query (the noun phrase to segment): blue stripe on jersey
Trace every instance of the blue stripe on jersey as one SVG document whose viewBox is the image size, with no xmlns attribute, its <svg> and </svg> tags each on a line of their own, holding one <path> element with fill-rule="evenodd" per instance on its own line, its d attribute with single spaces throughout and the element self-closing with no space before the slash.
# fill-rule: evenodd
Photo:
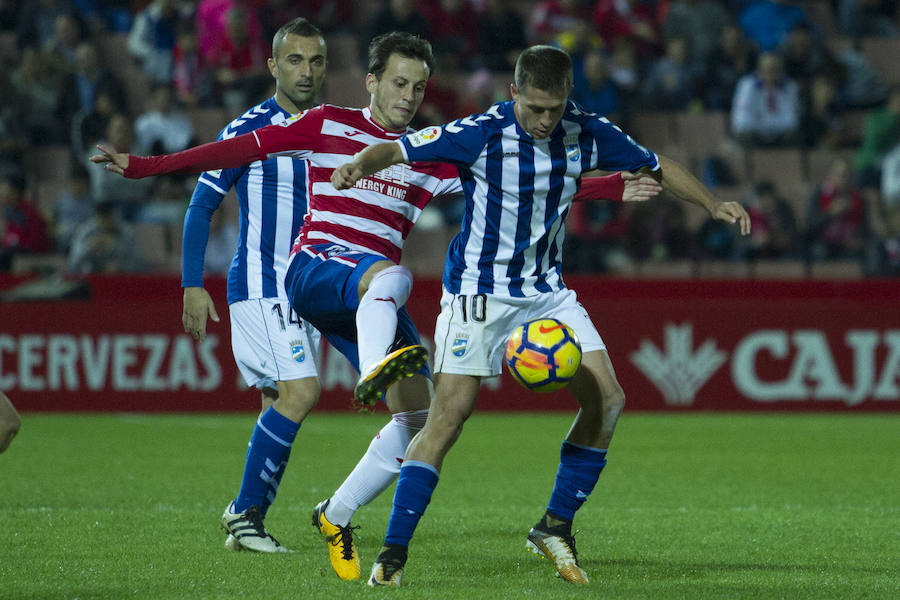
<svg viewBox="0 0 900 600">
<path fill-rule="evenodd" d="M 494 279 L 493 267 L 500 241 L 500 225 L 503 205 L 502 190 L 500 186 L 490 185 L 487 189 L 485 212 L 485 230 L 483 236 L 481 252 L 478 264 L 479 276 L 477 289 L 479 293 L 493 293 Z M 500 135 L 494 135 L 487 141 L 485 170 L 489 182 L 498 182 L 502 180 L 503 162 L 503 152 Z"/>
<path fill-rule="evenodd" d="M 295 162 L 293 173 L 293 186 L 295 198 L 302 194 L 305 201 L 308 192 L 307 171 L 305 168 L 301 168 L 300 164 Z M 295 210 L 293 214 L 292 232 L 294 236 L 297 236 L 303 224 L 307 210 Z"/>
<path fill-rule="evenodd" d="M 247 188 L 249 178 L 245 175 L 236 180 L 234 185 L 241 217 L 239 221 L 239 234 L 236 252 L 227 276 L 227 294 L 229 304 L 241 299 L 247 299 L 249 295 L 248 290 L 247 271 L 246 267 L 247 261 L 247 248 L 249 221 L 242 216 L 249 213 Z"/>
<path fill-rule="evenodd" d="M 465 208 L 460 231 L 451 241 L 448 247 L 447 256 L 443 273 L 443 281 L 449 292 L 456 294 L 461 291 L 461 275 L 466 269 L 464 250 L 469 241 L 474 211 L 474 189 L 476 184 L 474 175 L 469 168 L 459 166 L 458 171 L 464 197 Z"/>
<path fill-rule="evenodd" d="M 260 221 L 260 229 L 261 233 L 257 249 L 259 253 L 263 273 L 274 273 L 274 244 L 278 216 L 277 191 L 279 177 L 277 159 L 262 160 L 262 197 Z M 263 297 L 274 297 L 278 295 L 278 283 L 274 277 L 264 276 L 262 280 L 262 291 Z"/>
<path fill-rule="evenodd" d="M 552 291 L 552 287 L 547 284 L 547 270 L 542 267 L 546 255 L 549 268 L 557 269 L 559 262 L 557 257 L 559 249 L 555 245 L 551 245 L 550 235 L 554 230 L 553 226 L 559 217 L 557 213 L 560 203 L 567 166 L 566 149 L 563 141 L 565 134 L 563 129 L 559 128 L 549 142 L 547 147 L 550 151 L 551 169 L 549 176 L 549 189 L 546 199 L 543 228 L 544 232 L 537 244 L 533 276 L 537 276 L 534 288 L 543 293 Z"/>
<path fill-rule="evenodd" d="M 525 260 L 524 251 L 528 248 L 530 241 L 531 223 L 534 206 L 534 145 L 521 138 L 518 142 L 519 158 L 519 197 L 518 218 L 514 240 L 515 249 L 507 271 L 510 281 L 508 288 L 511 296 L 516 297 L 524 297 L 522 286 L 524 282 L 522 275 Z"/>
</svg>

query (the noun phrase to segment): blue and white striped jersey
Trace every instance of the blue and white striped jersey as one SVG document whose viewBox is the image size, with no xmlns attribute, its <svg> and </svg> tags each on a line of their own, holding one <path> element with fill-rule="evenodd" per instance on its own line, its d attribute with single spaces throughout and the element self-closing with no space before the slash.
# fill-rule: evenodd
<svg viewBox="0 0 900 600">
<path fill-rule="evenodd" d="M 494 105 L 485 113 L 460 119 L 442 126 L 427 128 L 398 140 L 407 161 L 443 161 L 457 165 L 465 196 L 465 210 L 461 230 L 450 244 L 443 276 L 444 287 L 453 294 L 486 293 L 505 296 L 524 297 L 565 288 L 561 274 L 565 219 L 584 172 L 596 169 L 612 171 L 634 171 L 642 167 L 659 168 L 658 158 L 605 118 L 582 110 L 570 100 L 559 124 L 547 139 L 537 140 L 521 128 L 515 118 L 512 100 Z"/>
<path fill-rule="evenodd" d="M 227 298 L 229 304 L 242 300 L 273 297 L 286 298 L 283 282 L 293 238 L 301 226 L 307 210 L 308 176 L 306 162 L 282 155 L 236 168 L 206 172 L 200 175 L 185 218 L 182 265 L 182 287 L 201 286 L 203 260 L 209 233 L 209 221 L 229 189 L 234 185 L 239 205 L 239 238 L 237 250 L 228 273 Z M 268 125 L 282 123 L 291 115 L 278 106 L 273 96 L 234 120 L 220 132 L 218 139 L 227 139 Z"/>
</svg>

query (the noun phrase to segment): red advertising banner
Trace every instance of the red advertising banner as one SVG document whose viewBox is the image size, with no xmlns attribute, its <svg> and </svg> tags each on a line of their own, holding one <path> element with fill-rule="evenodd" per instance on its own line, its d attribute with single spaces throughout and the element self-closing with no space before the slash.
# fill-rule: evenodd
<svg viewBox="0 0 900 600">
<path fill-rule="evenodd" d="M 576 290 L 604 339 L 626 395 L 628 410 L 761 410 L 900 411 L 900 281 L 881 280 L 849 282 L 793 281 L 623 280 L 595 277 L 568 277 L 567 284 Z M 0 387 L 21 411 L 253 411 L 259 406 L 259 394 L 244 387 L 232 357 L 223 280 L 207 281 L 223 322 L 208 324 L 208 339 L 198 344 L 181 330 L 181 283 L 174 277 L 93 276 L 88 279 L 84 298 L 0 302 Z M 573 410 L 577 406 L 567 391 L 541 394 L 526 391 L 506 375 L 484 383 L 477 410 Z M 318 362 L 323 391 L 318 410 L 349 410 L 350 391 L 358 376 L 343 357 L 325 344 Z M 408 308 L 429 347 L 439 303 L 440 281 L 417 280 Z M 1 279 L 0 290 L 21 282 Z"/>
</svg>

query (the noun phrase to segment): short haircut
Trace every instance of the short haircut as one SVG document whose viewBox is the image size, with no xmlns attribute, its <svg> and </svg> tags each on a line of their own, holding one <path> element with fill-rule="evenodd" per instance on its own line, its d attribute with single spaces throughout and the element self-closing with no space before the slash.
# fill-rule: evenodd
<svg viewBox="0 0 900 600">
<path fill-rule="evenodd" d="M 571 57 L 564 51 L 548 45 L 536 45 L 525 49 L 517 59 L 514 79 L 516 87 L 521 90 L 530 87 L 550 92 L 562 92 L 568 95 L 573 87 L 573 73 Z"/>
<path fill-rule="evenodd" d="M 277 56 L 277 52 L 287 35 L 291 34 L 303 37 L 318 37 L 324 39 L 321 30 L 303 17 L 297 17 L 284 25 L 276 32 L 273 38 L 272 49 L 272 54 L 273 58 Z"/>
<path fill-rule="evenodd" d="M 395 31 L 390 33 L 377 36 L 370 43 L 368 53 L 368 72 L 380 79 L 392 54 L 398 54 L 407 58 L 423 60 L 426 64 L 429 77 L 434 73 L 435 63 L 431 44 L 427 40 L 406 32 Z"/>
</svg>

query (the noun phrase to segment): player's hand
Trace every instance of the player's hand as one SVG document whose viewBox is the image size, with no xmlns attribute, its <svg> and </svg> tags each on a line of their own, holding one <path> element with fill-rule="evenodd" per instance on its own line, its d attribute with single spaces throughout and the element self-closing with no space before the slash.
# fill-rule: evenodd
<svg viewBox="0 0 900 600">
<path fill-rule="evenodd" d="M 189 334 L 197 341 L 203 341 L 206 336 L 206 327 L 207 317 L 211 318 L 215 323 L 220 321 L 213 302 L 207 291 L 202 287 L 185 287 L 183 297 L 183 310 L 182 321 L 185 332 Z"/>
<path fill-rule="evenodd" d="M 731 224 L 738 223 L 741 235 L 749 235 L 751 228 L 749 215 L 740 203 L 730 201 L 728 202 L 720 202 L 715 205 L 712 211 L 713 218 L 719 221 Z"/>
<path fill-rule="evenodd" d="M 622 200 L 624 202 L 641 202 L 649 200 L 657 196 L 663 189 L 661 185 L 650 175 L 643 173 L 638 173 L 622 172 L 621 175 L 624 185 Z"/>
<path fill-rule="evenodd" d="M 101 145 L 96 145 L 101 154 L 94 155 L 90 157 L 91 162 L 98 164 L 104 164 L 104 169 L 118 174 L 124 176 L 124 170 L 128 167 L 130 155 L 127 153 L 117 153 L 113 147 L 108 148 Z"/>
<path fill-rule="evenodd" d="M 363 177 L 362 169 L 353 162 L 351 162 L 340 166 L 334 170 L 331 176 L 332 185 L 338 190 L 342 190 L 350 188 Z"/>
</svg>

